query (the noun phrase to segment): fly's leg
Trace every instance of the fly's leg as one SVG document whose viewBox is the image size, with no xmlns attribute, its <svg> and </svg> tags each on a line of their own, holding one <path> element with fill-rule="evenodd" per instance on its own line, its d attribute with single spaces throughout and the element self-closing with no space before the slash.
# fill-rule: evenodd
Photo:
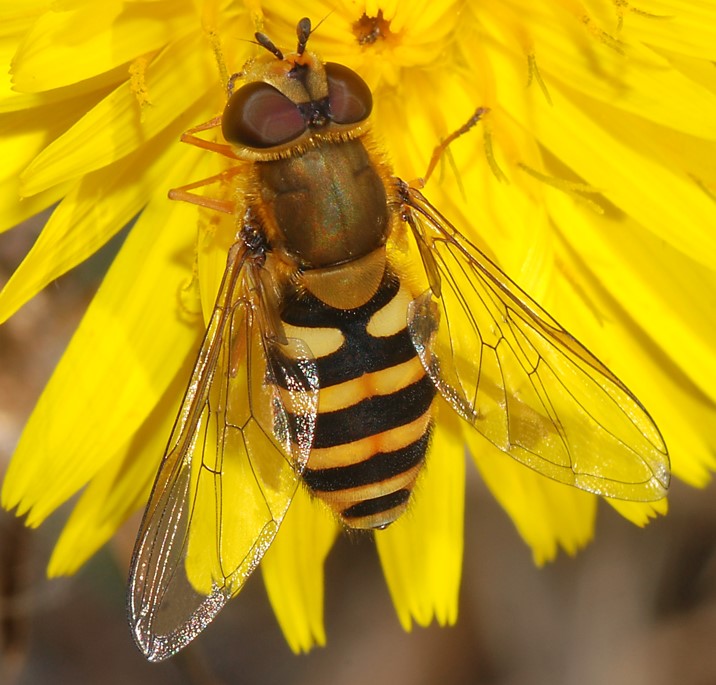
<svg viewBox="0 0 716 685">
<path fill-rule="evenodd" d="M 246 169 L 243 165 L 237 165 L 229 168 L 216 175 L 170 190 L 168 195 L 169 199 L 186 202 L 217 211 L 228 214 L 236 214 L 236 202 L 233 200 L 226 200 L 208 197 L 189 191 L 202 187 L 216 183 L 228 182 L 232 178 Z"/>
<path fill-rule="evenodd" d="M 490 111 L 488 107 L 479 107 L 467 121 L 459 128 L 443 140 L 440 144 L 436 146 L 433 152 L 426 171 L 423 177 L 409 183 L 410 187 L 421 189 L 425 186 L 428 180 L 434 171 L 441 157 L 452 142 L 469 131 L 473 127 Z"/>
<path fill-rule="evenodd" d="M 236 155 L 229 144 L 205 140 L 194 134 L 221 126 L 222 116 L 217 116 L 210 120 L 189 129 L 183 133 L 180 139 L 183 142 L 208 151 L 216 152 L 224 156 L 235 160 L 239 158 Z"/>
</svg>

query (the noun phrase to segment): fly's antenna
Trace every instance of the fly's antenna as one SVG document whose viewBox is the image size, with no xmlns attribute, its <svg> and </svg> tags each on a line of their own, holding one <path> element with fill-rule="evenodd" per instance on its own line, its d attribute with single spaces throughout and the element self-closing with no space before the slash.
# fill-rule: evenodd
<svg viewBox="0 0 716 685">
<path fill-rule="evenodd" d="M 284 60 L 284 55 L 275 45 L 268 36 L 260 32 L 256 32 L 254 36 L 258 44 L 267 50 L 280 60 Z M 309 32 L 310 30 L 310 21 L 309 23 Z"/>
<path fill-rule="evenodd" d="M 336 10 L 331 10 L 320 20 L 312 30 L 311 33 L 315 32 L 335 11 Z"/>
<path fill-rule="evenodd" d="M 305 17 L 297 23 L 297 35 L 298 41 L 297 52 L 298 56 L 303 55 L 309 38 L 311 33 L 311 22 L 309 18 Z"/>
</svg>

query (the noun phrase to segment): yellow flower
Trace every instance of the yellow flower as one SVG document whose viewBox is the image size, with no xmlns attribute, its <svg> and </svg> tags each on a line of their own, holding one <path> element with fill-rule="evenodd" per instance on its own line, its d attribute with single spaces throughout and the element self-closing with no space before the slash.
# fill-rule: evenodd
<svg viewBox="0 0 716 685">
<path fill-rule="evenodd" d="M 0 219 L 3 230 L 58 202 L 40 238 L 0 294 L 0 320 L 5 320 L 51 281 L 85 259 L 134 218 L 138 217 L 23 433 L 3 486 L 2 501 L 36 527 L 62 503 L 84 488 L 50 560 L 50 575 L 73 573 L 146 501 L 224 269 L 228 245 L 226 223 L 187 204 L 167 202 L 166 191 L 220 171 L 218 156 L 176 143 L 181 132 L 221 112 L 228 76 L 260 49 L 245 40 L 259 27 L 279 46 L 294 47 L 296 22 L 302 15 L 324 20 L 311 37 L 311 50 L 361 72 L 375 94 L 374 125 L 400 177 L 410 180 L 424 174 L 434 146 L 464 123 L 478 105 L 491 108 L 481 131 L 464 135 L 451 146 L 425 190 L 432 202 L 607 364 L 647 405 L 671 449 L 673 472 L 689 484 L 703 486 L 714 463 L 716 363 L 711 340 L 716 324 L 714 269 L 716 75 L 716 9 L 707 3 L 669 0 L 643 2 L 488 0 L 362 2 L 111 2 L 25 0 L 0 15 L 2 56 L 13 65 L 0 94 L 0 126 L 4 150 Z M 464 441 L 484 478 L 541 564 L 562 548 L 572 553 L 591 539 L 598 498 L 549 480 L 513 462 L 443 410 L 438 419 L 429 463 L 408 515 L 375 537 L 388 584 L 402 625 L 455 622 L 463 543 Z M 337 532 L 336 522 L 300 490 L 261 568 L 271 601 L 291 648 L 300 651 L 325 642 L 322 619 L 323 563 Z M 666 504 L 609 503 L 640 525 Z"/>
</svg>

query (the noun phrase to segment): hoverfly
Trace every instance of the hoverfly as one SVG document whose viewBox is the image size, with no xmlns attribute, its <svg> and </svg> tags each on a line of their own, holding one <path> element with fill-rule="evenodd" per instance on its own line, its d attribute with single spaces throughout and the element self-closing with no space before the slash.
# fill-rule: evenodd
<svg viewBox="0 0 716 685">
<path fill-rule="evenodd" d="M 408 506 L 415 481 L 426 458 L 438 395 L 496 447 L 545 476 L 606 497 L 647 501 L 663 498 L 669 483 L 669 459 L 663 439 L 647 412 L 623 383 L 442 216 L 417 189 L 394 176 L 373 145 L 368 123 L 373 97 L 365 82 L 347 66 L 326 62 L 306 49 L 312 25 L 305 18 L 298 23 L 298 50 L 285 56 L 263 33 L 255 36 L 268 53 L 245 66 L 243 85 L 230 94 L 222 116 L 188 131 L 183 140 L 249 164 L 244 194 L 238 202 L 202 198 L 188 192 L 212 179 L 173 190 L 171 196 L 237 215 L 236 235 L 206 334 L 147 506 L 135 546 L 129 584 L 129 615 L 135 642 L 151 661 L 166 659 L 190 642 L 241 588 L 273 540 L 296 491 L 303 484 L 349 528 L 380 529 L 395 521 Z M 193 134 L 220 125 L 227 144 L 205 142 Z M 411 265 L 423 275 L 420 279 L 406 276 Z M 227 515 L 230 500 L 242 516 Z"/>
</svg>

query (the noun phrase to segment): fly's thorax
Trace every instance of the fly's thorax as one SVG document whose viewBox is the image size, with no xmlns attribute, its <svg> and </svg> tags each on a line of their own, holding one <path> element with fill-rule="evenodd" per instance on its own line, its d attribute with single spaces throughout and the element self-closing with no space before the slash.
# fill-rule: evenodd
<svg viewBox="0 0 716 685">
<path fill-rule="evenodd" d="M 334 266 L 363 257 L 385 244 L 390 230 L 390 216 L 384 182 L 360 138 L 348 140 L 319 142 L 298 154 L 256 164 L 263 217 L 274 248 L 282 249 L 303 268 L 310 269 Z"/>
</svg>

